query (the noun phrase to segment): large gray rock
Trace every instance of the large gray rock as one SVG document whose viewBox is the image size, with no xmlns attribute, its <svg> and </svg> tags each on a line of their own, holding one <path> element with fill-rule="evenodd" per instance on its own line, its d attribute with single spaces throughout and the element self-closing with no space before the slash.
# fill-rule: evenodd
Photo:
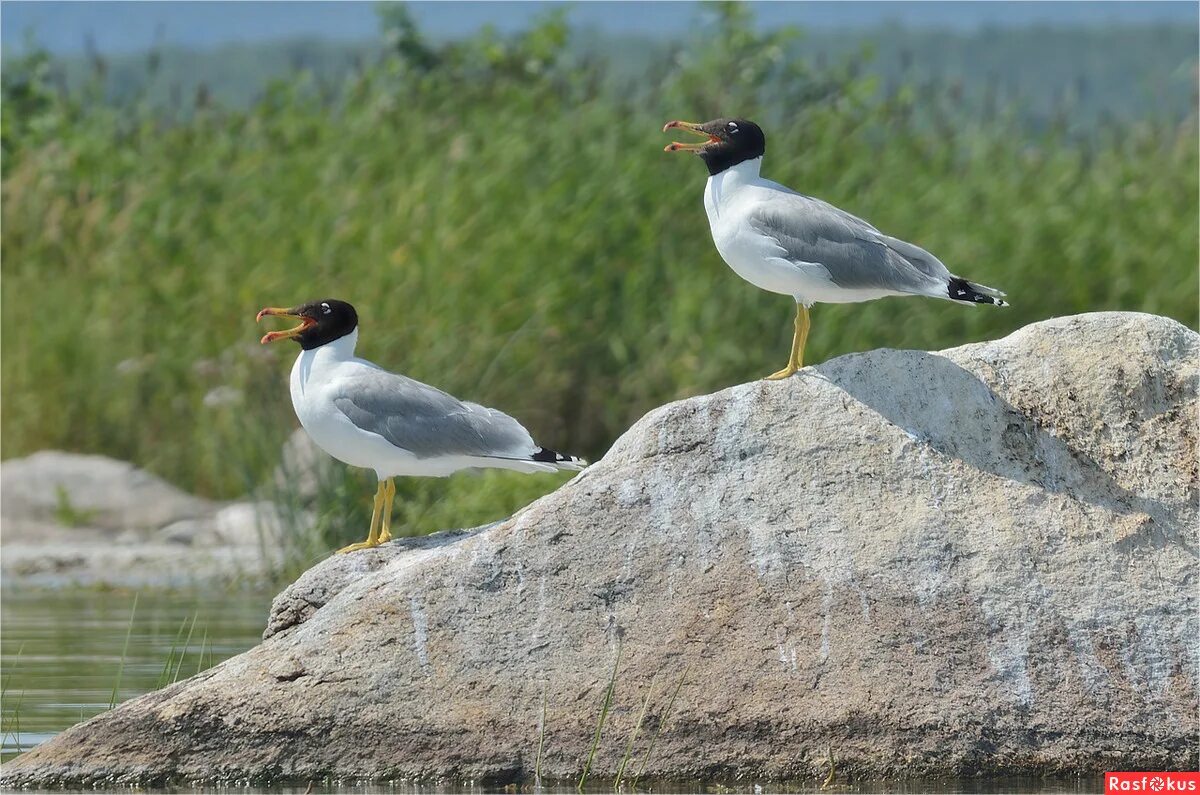
<svg viewBox="0 0 1200 795">
<path fill-rule="evenodd" d="M 312 532 L 317 518 L 305 510 L 286 512 L 269 501 L 240 501 L 223 505 L 190 497 L 175 505 L 202 506 L 211 512 L 179 519 L 153 532 L 145 527 L 122 529 L 83 524 L 75 526 L 33 518 L 26 512 L 3 518 L 3 554 L 0 558 L 0 571 L 6 586 L 60 588 L 77 586 L 119 588 L 211 586 L 232 583 L 240 585 L 268 583 L 288 562 L 289 544 L 284 529 L 286 523 L 301 540 Z M 166 486 L 168 501 L 174 500 L 173 487 Z M 137 472 L 131 465 L 123 464 L 122 468 Z"/>
<path fill-rule="evenodd" d="M 611 779 L 645 700 L 649 707 L 631 769 L 641 766 L 677 682 L 683 684 L 645 773 L 656 777 L 785 779 L 822 777 L 829 746 L 844 777 L 1076 773 L 1197 766 L 1197 334 L 1170 320 L 1139 314 L 1097 314 L 1046 321 L 994 342 L 934 353 L 884 350 L 842 357 L 782 382 L 757 382 L 659 408 L 634 425 L 600 462 L 559 490 L 494 527 L 423 545 L 405 543 L 324 562 L 277 600 L 265 643 L 185 682 L 148 694 L 62 734 L 4 767 L 5 785 L 320 776 L 528 779 L 542 745 L 541 771 L 548 779 L 577 777 L 591 742 L 614 660 L 620 655 L 614 699 L 593 768 L 594 780 Z"/>
<path fill-rule="evenodd" d="M 6 539 L 25 538 L 27 528 L 48 522 L 111 530 L 155 530 L 175 521 L 208 515 L 217 508 L 213 503 L 188 494 L 152 474 L 129 463 L 102 456 L 45 450 L 24 458 L 7 460 L 0 467 L 0 515 L 4 519 Z"/>
<path fill-rule="evenodd" d="M 273 565 L 261 548 L 234 549 L 235 542 L 207 543 L 211 539 L 245 525 L 244 516 L 236 513 L 238 504 L 223 507 L 218 503 L 190 495 L 130 463 L 101 456 L 47 450 L 0 464 L 0 541 L 4 545 L 0 565 L 5 585 L 48 587 L 87 586 L 121 587 L 184 586 L 201 582 L 263 580 Z M 205 546 L 203 551 L 184 548 L 181 544 Z"/>
</svg>

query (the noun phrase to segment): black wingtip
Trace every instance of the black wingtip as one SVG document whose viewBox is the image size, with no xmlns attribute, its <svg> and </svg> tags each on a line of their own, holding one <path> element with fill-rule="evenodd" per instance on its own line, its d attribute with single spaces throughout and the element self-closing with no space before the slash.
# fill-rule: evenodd
<svg viewBox="0 0 1200 795">
<path fill-rule="evenodd" d="M 553 464 L 565 469 L 581 469 L 588 464 L 584 459 L 574 456 L 564 454 L 541 446 L 531 457 L 531 460 L 539 462 Z"/>
<path fill-rule="evenodd" d="M 947 295 L 952 300 L 968 303 L 988 304 L 998 306 L 1008 306 L 1007 302 L 998 296 L 989 294 L 980 290 L 979 286 L 959 277 L 953 277 L 948 281 Z"/>
</svg>

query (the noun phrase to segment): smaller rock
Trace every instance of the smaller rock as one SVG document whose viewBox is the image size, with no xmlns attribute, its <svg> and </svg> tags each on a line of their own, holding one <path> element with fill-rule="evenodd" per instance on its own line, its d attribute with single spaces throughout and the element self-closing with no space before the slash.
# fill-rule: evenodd
<svg viewBox="0 0 1200 795">
<path fill-rule="evenodd" d="M 209 537 L 212 533 L 213 517 L 207 517 L 194 519 L 185 519 L 174 522 L 158 531 L 155 535 L 157 539 L 162 542 L 187 546 L 199 545 L 202 539 Z"/>
<path fill-rule="evenodd" d="M 225 506 L 210 516 L 180 520 L 160 530 L 156 535 L 159 541 L 197 546 L 230 546 L 245 547 L 274 546 L 284 537 L 284 527 L 292 528 L 293 532 L 304 534 L 314 526 L 316 520 L 312 512 L 302 511 L 295 515 L 287 514 L 268 500 L 236 502 Z"/>
<path fill-rule="evenodd" d="M 293 493 L 302 501 L 310 501 L 320 493 L 321 484 L 329 482 L 333 476 L 335 464 L 334 460 L 317 446 L 303 429 L 296 429 L 281 448 L 280 462 L 273 475 L 273 483 L 275 488 Z"/>
<path fill-rule="evenodd" d="M 181 519 L 204 516 L 215 511 L 215 503 L 188 494 L 153 475 L 128 463 L 98 455 L 87 455 L 56 451 L 40 451 L 27 457 L 5 461 L 0 467 L 0 490 L 3 494 L 2 513 L 4 520 L 34 520 L 72 526 L 83 526 L 113 530 L 144 529 L 154 530 Z"/>
<path fill-rule="evenodd" d="M 3 578 L 26 586 L 63 587 L 74 585 L 119 587 L 176 586 L 182 583 L 258 581 L 268 577 L 285 562 L 288 537 L 307 537 L 317 519 L 309 510 L 283 511 L 269 501 L 243 501 L 223 505 L 187 494 L 133 465 L 100 456 L 45 451 L 0 465 L 0 487 L 3 491 Z"/>
<path fill-rule="evenodd" d="M 238 546 L 254 546 L 275 544 L 282 538 L 285 525 L 291 525 L 297 532 L 304 533 L 315 524 L 315 517 L 305 511 L 300 516 L 284 517 L 277 505 L 267 501 L 233 503 L 220 510 L 213 518 L 213 531 L 216 543 Z"/>
<path fill-rule="evenodd" d="M 118 532 L 115 536 L 112 536 L 114 543 L 120 545 L 131 545 L 144 543 L 146 539 L 146 533 L 141 530 L 130 529 Z M 68 531 L 73 530 L 79 531 L 79 528 L 67 528 Z M 99 531 L 108 533 L 111 535 L 111 531 Z"/>
</svg>

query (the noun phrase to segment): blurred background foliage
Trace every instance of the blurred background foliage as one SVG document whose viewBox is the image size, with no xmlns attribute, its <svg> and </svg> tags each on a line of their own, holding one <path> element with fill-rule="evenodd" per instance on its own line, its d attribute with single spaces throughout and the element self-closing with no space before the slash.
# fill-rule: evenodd
<svg viewBox="0 0 1200 795">
<path fill-rule="evenodd" d="M 1040 99 L 1046 110 L 1032 121 L 1019 97 L 967 76 L 934 80 L 896 49 L 831 48 L 820 58 L 800 57 L 810 45 L 798 30 L 757 31 L 745 6 L 717 4 L 688 41 L 637 50 L 636 57 L 576 45 L 566 16 L 556 12 L 516 37 L 489 32 L 449 43 L 426 40 L 402 4 L 381 7 L 382 43 L 328 69 L 315 49 L 249 101 L 219 100 L 209 85 L 162 81 L 163 53 L 141 57 L 142 79 L 113 82 L 111 63 L 94 55 L 86 79 L 37 50 L 6 63 L 3 76 L 2 425 L 5 458 L 48 447 L 102 453 L 135 462 L 195 492 L 228 499 L 268 483 L 295 421 L 286 384 L 295 346 L 259 346 L 256 309 L 330 296 L 354 302 L 362 319 L 361 356 L 515 415 L 546 445 L 597 459 L 627 427 L 655 405 L 763 376 L 782 365 L 791 338 L 791 302 L 743 283 L 723 264 L 712 245 L 701 201 L 705 170 L 695 158 L 662 153 L 664 121 L 738 115 L 760 120 L 769 135 L 764 175 L 837 204 L 936 253 L 953 271 L 1007 291 L 1013 307 L 999 312 L 915 298 L 815 308 L 809 361 L 882 346 L 936 349 L 999 336 L 1047 317 L 1096 310 L 1154 311 L 1197 327 L 1197 129 L 1194 103 L 1182 113 L 1109 118 L 1086 103 L 1096 83 Z M 398 531 L 421 532 L 501 518 L 564 479 L 491 473 L 398 484 Z M 320 531 L 312 550 L 362 536 L 373 486 L 369 475 L 336 467 L 316 500 Z M 1194 97 L 1195 59 L 1171 72 Z M 869 68 L 879 57 L 896 63 L 883 73 Z"/>
</svg>

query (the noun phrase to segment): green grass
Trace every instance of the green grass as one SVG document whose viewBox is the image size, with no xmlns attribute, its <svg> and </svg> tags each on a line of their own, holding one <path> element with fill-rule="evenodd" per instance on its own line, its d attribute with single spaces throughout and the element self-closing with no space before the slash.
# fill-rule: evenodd
<svg viewBox="0 0 1200 795">
<path fill-rule="evenodd" d="M 160 688 L 178 681 L 180 677 L 184 661 L 191 648 L 191 642 L 198 617 L 198 611 L 194 611 L 189 622 L 186 617 L 182 620 L 171 647 L 164 659 L 163 667 L 157 680 L 156 687 Z M 202 646 L 198 665 L 202 663 L 204 650 Z M 207 627 L 204 634 L 207 635 Z"/>
<path fill-rule="evenodd" d="M 260 307 L 334 296 L 354 302 L 362 318 L 361 356 L 517 416 L 544 445 L 597 459 L 628 426 L 656 405 L 763 376 L 785 363 L 791 331 L 791 300 L 755 289 L 730 273 L 713 248 L 701 203 L 704 169 L 693 157 L 663 154 L 662 122 L 737 113 L 763 121 L 769 137 L 764 175 L 835 203 L 936 253 L 954 272 L 1008 291 L 1011 309 L 967 308 L 918 297 L 814 308 L 809 361 L 882 346 L 936 349 L 999 336 L 1048 316 L 1116 309 L 1161 313 L 1197 326 L 1197 158 L 1195 121 L 1117 125 L 1081 143 L 1057 127 L 1033 136 L 1004 117 L 949 124 L 937 109 L 955 101 L 951 92 L 903 87 L 888 92 L 836 65 L 817 73 L 778 56 L 787 32 L 757 34 L 735 7 L 711 36 L 654 65 L 636 92 L 616 93 L 590 64 L 560 65 L 565 31 L 556 19 L 511 40 L 488 37 L 437 49 L 407 30 L 391 55 L 330 90 L 301 75 L 274 85 L 262 102 L 245 112 L 206 106 L 175 120 L 133 104 L 113 107 L 61 96 L 39 79 L 37 63 L 13 64 L 5 70 L 0 371 L 6 388 L 0 416 L 6 458 L 50 447 L 102 453 L 135 462 L 192 491 L 228 499 L 266 481 L 295 422 L 286 387 L 295 345 L 259 346 L 254 314 Z M 497 519 L 562 483 L 562 478 L 496 473 L 483 478 L 398 482 L 396 535 Z M 365 535 L 373 482 L 340 467 L 315 502 L 319 532 L 296 543 L 301 560 Z"/>
<path fill-rule="evenodd" d="M 19 648 L 9 668 L 0 679 L 0 704 L 4 705 L 3 713 L 0 713 L 0 741 L 11 736 L 13 746 L 19 749 L 21 745 L 21 732 L 20 713 L 22 704 L 24 700 L 24 688 L 20 691 L 15 704 L 9 704 L 9 695 L 15 666 L 19 663 L 24 650 L 24 643 Z"/>
<path fill-rule="evenodd" d="M 653 757 L 654 751 L 662 734 L 666 729 L 669 720 L 673 712 L 676 699 L 685 682 L 689 668 L 685 667 L 680 676 L 662 713 L 657 722 L 657 727 L 654 735 L 638 768 L 637 772 L 629 784 L 629 788 L 636 791 L 637 784 Z"/>
<path fill-rule="evenodd" d="M 652 676 L 640 711 L 637 720 L 628 740 L 612 786 L 613 791 L 619 792 L 624 774 L 641 730 L 650 703 L 652 698 L 657 675 Z"/>
<path fill-rule="evenodd" d="M 111 709 L 115 706 L 119 699 L 120 689 L 129 648 L 129 644 L 133 630 L 137 607 L 138 598 L 139 594 L 135 592 L 128 623 L 120 661 L 116 677 L 110 698 L 109 707 Z"/>
<path fill-rule="evenodd" d="M 82 510 L 77 508 L 71 503 L 67 489 L 59 484 L 56 488 L 56 506 L 54 512 L 54 518 L 61 525 L 67 527 L 78 527 L 85 526 L 95 518 L 96 510 Z"/>
<path fill-rule="evenodd" d="M 541 766 L 543 757 L 546 731 L 547 691 L 543 688 L 543 693 L 541 714 L 538 731 L 538 745 L 535 759 L 534 774 L 534 787 L 539 789 L 542 785 Z"/>
<path fill-rule="evenodd" d="M 583 791 L 595 757 L 601 739 L 603 728 L 612 704 L 616 682 L 620 664 L 622 645 L 618 643 L 613 666 L 610 678 L 601 707 L 592 743 L 579 780 L 577 784 L 577 791 Z"/>
</svg>

